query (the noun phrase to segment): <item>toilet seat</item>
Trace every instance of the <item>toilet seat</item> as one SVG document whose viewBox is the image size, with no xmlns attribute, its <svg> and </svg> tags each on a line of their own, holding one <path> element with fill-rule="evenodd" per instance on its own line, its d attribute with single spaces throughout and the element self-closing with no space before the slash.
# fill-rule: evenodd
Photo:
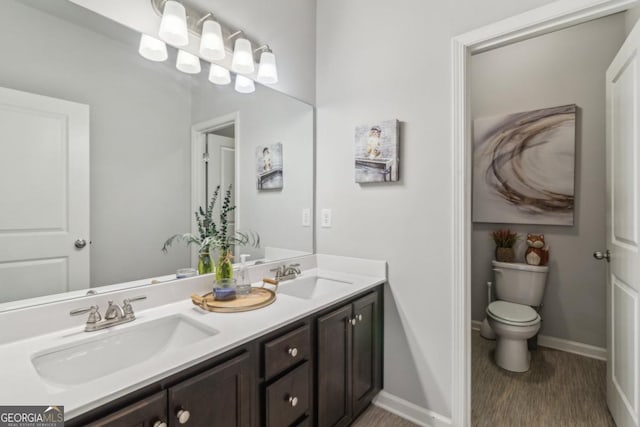
<svg viewBox="0 0 640 427">
<path fill-rule="evenodd" d="M 529 326 L 534 325 L 540 322 L 540 317 L 537 312 L 530 307 L 530 306 L 503 301 L 494 301 L 488 305 L 486 312 L 488 316 L 499 322 L 514 326 Z"/>
</svg>

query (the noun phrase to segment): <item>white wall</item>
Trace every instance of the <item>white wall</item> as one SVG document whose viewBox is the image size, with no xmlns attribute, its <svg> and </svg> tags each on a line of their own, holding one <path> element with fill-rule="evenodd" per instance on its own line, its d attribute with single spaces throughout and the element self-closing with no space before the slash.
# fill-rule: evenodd
<svg viewBox="0 0 640 427">
<path fill-rule="evenodd" d="M 0 1 L 0 46 L 4 59 L 0 68 L 0 86 L 83 103 L 90 105 L 91 195 L 91 284 L 100 285 L 170 273 L 189 263 L 187 250 L 178 248 L 166 256 L 160 252 L 164 239 L 172 234 L 189 228 L 189 182 L 190 94 L 188 86 L 161 67 L 152 66 L 138 55 L 135 49 L 81 27 L 13 1 Z"/>
<path fill-rule="evenodd" d="M 389 284 L 385 296 L 385 390 L 418 406 L 449 417 L 451 413 L 452 345 L 451 273 L 452 269 L 452 221 L 450 64 L 452 36 L 549 2 L 544 0 L 512 1 L 505 0 L 428 2 L 417 0 L 386 2 L 323 0 L 318 3 L 317 32 L 317 214 L 323 208 L 333 208 L 333 228 L 317 228 L 317 252 L 388 260 Z M 353 147 L 354 127 L 362 123 L 393 118 L 401 120 L 401 181 L 394 184 L 360 185 L 354 183 Z"/>
<path fill-rule="evenodd" d="M 520 233 L 521 238 L 517 246 L 518 262 L 524 262 L 523 255 L 526 248 L 526 232 L 543 233 L 550 248 L 550 270 L 541 314 L 543 319 L 541 334 L 602 347 L 606 346 L 605 299 L 606 263 L 593 260 L 592 253 L 605 247 L 605 90 L 603 75 L 624 39 L 624 14 L 618 14 L 474 56 L 471 62 L 471 101 L 473 118 L 479 118 L 575 103 L 578 108 L 576 124 L 575 198 L 576 206 L 573 227 L 474 223 L 472 238 L 472 319 L 482 321 L 487 301 L 486 282 L 492 280 L 491 263 L 495 246 L 489 235 L 490 231 L 508 227 Z"/>
<path fill-rule="evenodd" d="M 240 230 L 253 230 L 260 234 L 262 247 L 273 247 L 313 253 L 313 228 L 301 226 L 302 208 L 313 209 L 313 108 L 309 105 L 271 89 L 256 85 L 256 92 L 248 95 L 240 95 L 230 86 L 216 86 L 208 82 L 204 73 L 193 87 L 191 116 L 194 124 L 206 121 L 232 113 L 239 112 L 239 128 L 236 138 L 236 155 L 239 159 L 240 171 L 237 187 Z M 279 190 L 257 190 L 255 147 L 279 143 L 283 144 L 283 188 Z M 241 252 L 254 253 L 248 247 Z"/>
</svg>

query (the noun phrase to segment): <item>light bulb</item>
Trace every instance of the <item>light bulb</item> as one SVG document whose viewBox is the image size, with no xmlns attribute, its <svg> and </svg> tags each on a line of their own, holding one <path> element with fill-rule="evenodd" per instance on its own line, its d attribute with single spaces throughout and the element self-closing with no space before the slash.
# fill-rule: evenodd
<svg viewBox="0 0 640 427">
<path fill-rule="evenodd" d="M 241 75 L 236 75 L 235 90 L 240 93 L 246 94 L 251 93 L 255 91 L 255 86 L 253 80 Z"/>
<path fill-rule="evenodd" d="M 249 74 L 254 72 L 255 68 L 253 58 L 253 53 L 250 41 L 243 38 L 238 38 L 235 42 L 231 70 L 237 73 Z"/>
<path fill-rule="evenodd" d="M 229 70 L 225 69 L 225 68 L 215 64 L 211 64 L 208 77 L 209 81 L 215 84 L 221 85 L 225 85 L 231 83 L 231 79 Z"/>
<path fill-rule="evenodd" d="M 168 57 L 168 53 L 167 51 L 166 44 L 160 40 L 145 34 L 142 34 L 141 37 L 138 51 L 141 56 L 149 60 L 159 62 L 165 61 Z"/>
<path fill-rule="evenodd" d="M 192 74 L 198 74 L 201 70 L 200 61 L 198 57 L 190 53 L 183 50 L 178 51 L 176 66 L 177 69 L 185 73 Z"/>
<path fill-rule="evenodd" d="M 267 51 L 263 51 L 260 57 L 260 60 L 257 78 L 257 81 L 264 84 L 274 84 L 278 82 L 278 78 L 277 71 L 275 55 L 272 53 Z"/>
<path fill-rule="evenodd" d="M 175 46 L 184 46 L 188 44 L 188 32 L 186 16 L 186 10 L 182 4 L 173 0 L 168 0 L 165 4 L 160 26 L 159 31 L 159 37 L 168 43 Z"/>
<path fill-rule="evenodd" d="M 211 20 L 207 20 L 203 26 L 200 48 L 200 53 L 203 58 L 209 61 L 220 60 L 225 57 L 225 53 L 224 42 L 222 36 L 221 26 L 218 22 Z"/>
</svg>

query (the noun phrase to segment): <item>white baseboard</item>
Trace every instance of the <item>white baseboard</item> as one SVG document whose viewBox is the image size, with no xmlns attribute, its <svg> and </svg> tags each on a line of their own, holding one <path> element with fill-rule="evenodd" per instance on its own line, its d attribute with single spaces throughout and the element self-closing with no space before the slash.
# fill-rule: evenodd
<svg viewBox="0 0 640 427">
<path fill-rule="evenodd" d="M 607 361 L 607 349 L 573 341 L 558 338 L 542 335 L 538 335 L 538 344 L 541 346 L 576 354 L 600 360 Z"/>
<path fill-rule="evenodd" d="M 607 359 L 607 352 L 606 348 L 599 347 L 573 341 L 542 335 L 538 335 L 538 344 L 541 346 L 571 353 L 595 359 L 606 361 Z M 473 320 L 472 323 L 472 330 L 480 330 L 482 322 Z"/>
<path fill-rule="evenodd" d="M 451 419 L 442 415 L 419 406 L 398 397 L 383 390 L 373 399 L 373 404 L 387 411 L 395 414 L 418 425 L 425 427 L 451 427 L 453 423 Z"/>
</svg>

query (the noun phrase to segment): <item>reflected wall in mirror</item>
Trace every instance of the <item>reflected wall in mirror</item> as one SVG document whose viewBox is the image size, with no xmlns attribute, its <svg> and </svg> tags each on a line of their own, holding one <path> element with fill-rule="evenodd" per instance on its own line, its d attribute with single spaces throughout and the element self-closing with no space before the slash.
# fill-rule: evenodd
<svg viewBox="0 0 640 427">
<path fill-rule="evenodd" d="M 0 310 L 86 294 L 88 288 L 124 283 L 122 287 L 148 284 L 153 278 L 171 279 L 177 269 L 197 265 L 196 251 L 183 244 L 174 244 L 166 255 L 160 251 L 168 236 L 193 230 L 195 207 L 206 204 L 206 189 L 233 182 L 236 206 L 235 227 L 255 231 L 261 236 L 261 248 L 236 248 L 236 253 L 250 253 L 253 260 L 274 260 L 313 252 L 313 228 L 301 224 L 303 209 L 313 209 L 313 107 L 258 84 L 253 94 L 239 94 L 230 86 L 215 86 L 207 81 L 208 64 L 203 61 L 203 72 L 195 77 L 174 69 L 176 50 L 169 48 L 169 61 L 162 63 L 149 62 L 137 54 L 139 34 L 66 1 L 7 0 L 0 3 L 0 48 L 7 59 L 0 70 L 0 112 Z M 259 191 L 256 186 L 255 147 L 282 143 L 285 170 L 282 190 Z M 203 154 L 209 149 L 209 164 L 204 168 Z M 225 152 L 223 161 L 214 157 L 214 151 Z"/>
</svg>

